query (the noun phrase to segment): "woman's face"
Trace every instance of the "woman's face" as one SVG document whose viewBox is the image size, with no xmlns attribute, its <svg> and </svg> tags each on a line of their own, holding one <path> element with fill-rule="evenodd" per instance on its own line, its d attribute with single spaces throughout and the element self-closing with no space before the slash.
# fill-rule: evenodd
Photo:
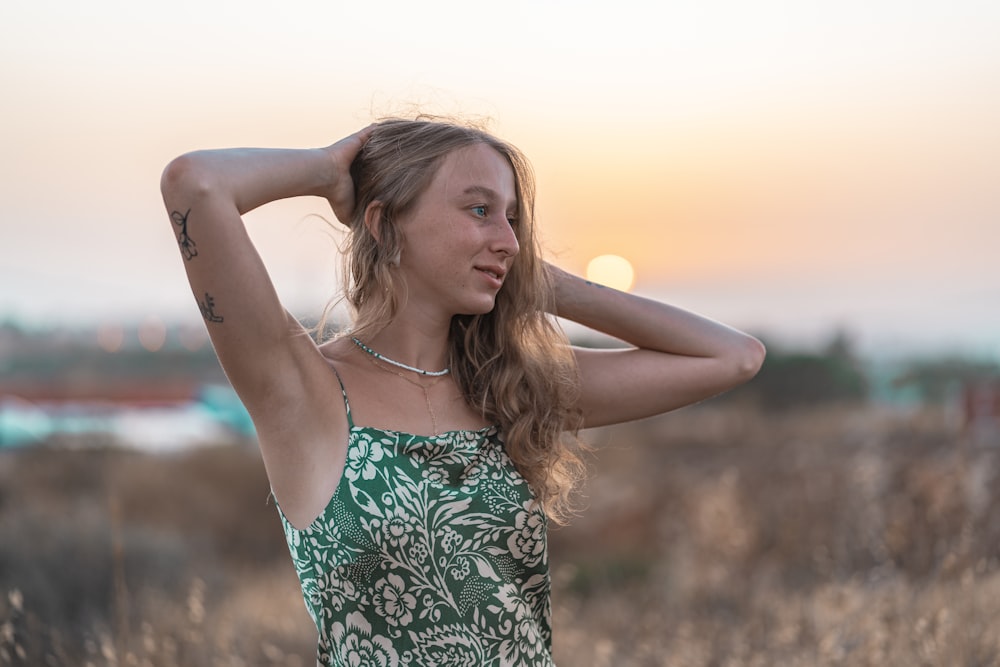
<svg viewBox="0 0 1000 667">
<path fill-rule="evenodd" d="M 403 238 L 399 269 L 407 284 L 407 305 L 423 309 L 430 315 L 449 319 L 456 314 L 477 314 L 490 312 L 519 247 L 514 228 L 518 208 L 517 191 L 512 167 L 504 156 L 486 144 L 478 143 L 455 150 L 445 156 L 427 189 L 421 194 L 413 208 L 397 221 Z"/>
</svg>

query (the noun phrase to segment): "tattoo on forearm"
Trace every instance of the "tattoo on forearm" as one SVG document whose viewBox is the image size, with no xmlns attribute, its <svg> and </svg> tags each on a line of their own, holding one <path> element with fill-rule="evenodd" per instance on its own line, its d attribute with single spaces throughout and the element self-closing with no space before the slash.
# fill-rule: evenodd
<svg viewBox="0 0 1000 667">
<path fill-rule="evenodd" d="M 195 242 L 188 234 L 187 226 L 188 216 L 191 211 L 190 207 L 186 212 L 182 214 L 178 211 L 173 211 L 170 215 L 172 222 L 180 228 L 177 239 L 182 255 L 185 260 L 190 260 L 198 255 Z"/>
<path fill-rule="evenodd" d="M 600 288 L 604 288 L 607 287 L 599 283 L 593 282 L 589 280 L 584 281 L 586 285 L 592 286 Z"/>
<path fill-rule="evenodd" d="M 204 293 L 204 301 L 196 298 L 198 305 L 203 317 L 206 322 L 222 323 L 225 319 L 214 311 L 215 303 L 211 295 L 207 292 Z"/>
</svg>

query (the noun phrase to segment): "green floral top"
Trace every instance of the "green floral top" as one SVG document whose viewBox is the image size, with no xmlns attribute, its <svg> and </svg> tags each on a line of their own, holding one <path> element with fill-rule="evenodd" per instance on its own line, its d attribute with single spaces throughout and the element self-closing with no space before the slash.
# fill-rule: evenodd
<svg viewBox="0 0 1000 667">
<path fill-rule="evenodd" d="M 278 508 L 292 558 L 299 576 L 305 602 L 319 632 L 318 662 L 331 667 L 366 665 L 491 666 L 551 666 L 550 589 L 546 543 L 547 521 L 528 486 L 506 454 L 496 426 L 474 431 L 454 431 L 430 437 L 354 425 L 344 391 L 350 435 L 344 475 L 322 515 L 304 530 L 295 529 Z"/>
</svg>

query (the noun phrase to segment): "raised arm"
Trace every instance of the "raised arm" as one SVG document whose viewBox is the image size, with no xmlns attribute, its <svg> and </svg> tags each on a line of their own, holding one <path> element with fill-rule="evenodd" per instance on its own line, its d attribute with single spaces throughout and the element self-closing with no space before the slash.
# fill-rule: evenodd
<svg viewBox="0 0 1000 667">
<path fill-rule="evenodd" d="M 367 137 L 365 129 L 329 147 L 318 149 L 236 149 L 199 151 L 178 157 L 165 168 L 160 186 L 195 299 L 199 306 L 220 361 L 233 385 L 251 412 L 275 395 L 272 389 L 297 385 L 296 371 L 302 358 L 313 346 L 299 324 L 283 309 L 264 266 L 243 225 L 241 215 L 270 201 L 302 195 L 327 197 L 339 218 L 348 215 L 353 205 L 353 189 L 349 175 L 349 165 Z"/>
<path fill-rule="evenodd" d="M 751 379 L 759 370 L 765 355 L 764 346 L 754 337 L 719 323 L 669 305 L 595 284 L 550 265 L 556 294 L 557 315 L 623 341 L 633 347 L 607 350 L 575 348 L 582 381 L 581 403 L 586 427 L 612 424 L 656 415 L 714 396 Z"/>
</svg>

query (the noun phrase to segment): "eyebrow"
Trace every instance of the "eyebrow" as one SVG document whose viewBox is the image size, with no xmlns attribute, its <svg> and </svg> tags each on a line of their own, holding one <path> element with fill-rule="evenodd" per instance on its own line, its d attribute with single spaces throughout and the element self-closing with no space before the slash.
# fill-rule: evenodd
<svg viewBox="0 0 1000 667">
<path fill-rule="evenodd" d="M 480 185 L 473 185 L 466 188 L 462 191 L 462 195 L 480 195 L 492 201 L 490 202 L 496 202 L 501 199 L 500 195 L 495 191 L 488 187 Z M 511 204 L 515 209 L 517 206 L 517 201 L 516 199 Z"/>
<path fill-rule="evenodd" d="M 498 193 L 488 187 L 479 185 L 473 185 L 466 188 L 462 193 L 463 195 L 472 194 L 479 194 L 495 200 L 500 198 L 499 197 Z"/>
</svg>

